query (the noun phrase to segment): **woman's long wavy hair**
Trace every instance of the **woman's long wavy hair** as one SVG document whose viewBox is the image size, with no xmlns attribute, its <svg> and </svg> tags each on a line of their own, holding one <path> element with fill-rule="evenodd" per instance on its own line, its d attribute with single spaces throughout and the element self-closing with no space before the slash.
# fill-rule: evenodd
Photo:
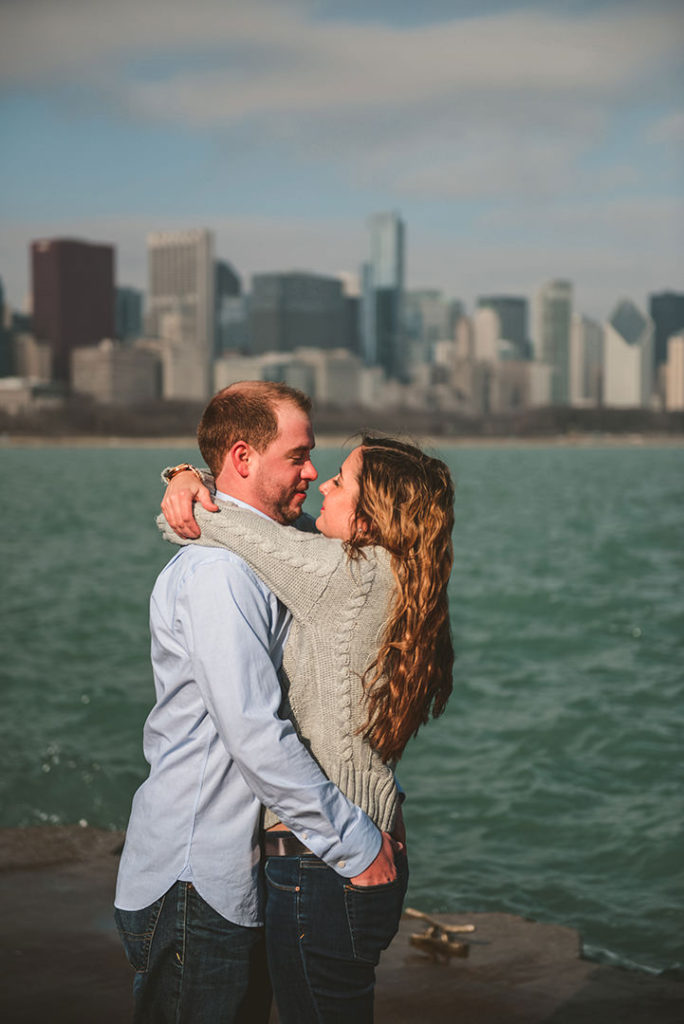
<svg viewBox="0 0 684 1024">
<path fill-rule="evenodd" d="M 360 490 L 353 535 L 347 546 L 351 557 L 361 556 L 363 547 L 372 543 L 388 549 L 396 585 L 396 595 L 377 655 L 363 676 L 369 715 L 362 731 L 384 761 L 397 762 L 410 738 L 432 717 L 442 715 L 452 689 L 453 652 L 448 611 L 447 586 L 453 560 L 452 544 L 454 487 L 448 468 L 441 460 L 427 455 L 415 446 L 393 438 L 364 435 L 362 439 L 362 462 L 359 482 Z"/>
</svg>

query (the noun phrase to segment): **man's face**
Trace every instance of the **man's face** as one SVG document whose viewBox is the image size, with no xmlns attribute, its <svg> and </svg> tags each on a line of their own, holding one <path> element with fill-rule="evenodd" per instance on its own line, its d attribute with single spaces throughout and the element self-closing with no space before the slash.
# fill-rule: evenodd
<svg viewBox="0 0 684 1024">
<path fill-rule="evenodd" d="M 261 453 L 253 452 L 253 471 L 249 474 L 254 496 L 253 504 L 279 523 L 289 524 L 297 519 L 301 513 L 309 482 L 314 481 L 318 474 L 310 459 L 310 453 L 315 444 L 314 435 L 309 417 L 295 405 L 286 402 L 279 405 L 277 411 L 279 428 L 278 437 Z"/>
</svg>

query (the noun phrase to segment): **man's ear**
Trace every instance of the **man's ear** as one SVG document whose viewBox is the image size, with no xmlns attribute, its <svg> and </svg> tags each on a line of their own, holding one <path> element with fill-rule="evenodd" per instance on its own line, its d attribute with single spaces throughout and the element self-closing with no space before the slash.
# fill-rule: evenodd
<svg viewBox="0 0 684 1024">
<path fill-rule="evenodd" d="M 247 478 L 249 474 L 253 450 L 249 444 L 243 441 L 237 441 L 231 448 L 228 453 L 227 457 L 236 473 L 243 478 Z"/>
</svg>

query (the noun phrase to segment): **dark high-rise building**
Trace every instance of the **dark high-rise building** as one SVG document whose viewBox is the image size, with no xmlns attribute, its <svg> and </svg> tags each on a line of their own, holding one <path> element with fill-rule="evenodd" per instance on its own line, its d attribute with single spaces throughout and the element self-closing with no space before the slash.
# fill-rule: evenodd
<svg viewBox="0 0 684 1024">
<path fill-rule="evenodd" d="M 405 246 L 405 226 L 398 213 L 379 213 L 370 217 L 368 223 L 370 239 L 370 259 L 362 267 L 361 333 L 364 359 L 368 365 L 378 365 L 383 367 L 388 377 L 402 379 L 406 378 L 407 368 L 406 342 L 403 321 Z"/>
<path fill-rule="evenodd" d="M 215 298 L 217 303 L 224 297 L 235 297 L 241 295 L 241 279 L 230 263 L 222 260 L 215 260 Z"/>
<path fill-rule="evenodd" d="M 125 342 L 129 342 L 140 338 L 143 333 L 143 291 L 130 287 L 117 287 L 115 294 L 115 334 L 116 338 Z"/>
<path fill-rule="evenodd" d="M 52 373 L 54 379 L 67 382 L 70 378 L 70 357 L 72 349 L 96 344 L 104 338 L 112 338 L 115 326 L 114 305 L 114 246 L 69 239 L 35 240 L 31 245 L 33 312 L 34 332 L 38 341 L 48 343 L 52 351 Z"/>
<path fill-rule="evenodd" d="M 266 352 L 291 351 L 299 347 L 310 347 L 332 349 L 346 346 L 346 314 L 342 282 L 338 279 L 301 272 L 254 274 L 250 307 L 251 354 L 261 354 Z"/>
<path fill-rule="evenodd" d="M 345 325 L 344 332 L 345 337 L 344 346 L 357 355 L 361 355 L 360 312 L 360 301 L 358 296 L 354 295 L 344 295 L 344 306 Z"/>
<path fill-rule="evenodd" d="M 13 354 L 12 337 L 9 325 L 6 321 L 6 315 L 4 297 L 4 290 L 2 280 L 0 278 L 0 377 L 11 376 L 14 372 L 14 363 Z"/>
<path fill-rule="evenodd" d="M 655 327 L 655 365 L 657 366 L 667 361 L 667 345 L 669 337 L 684 329 L 684 294 L 670 291 L 653 294 L 649 296 L 649 311 Z"/>
<path fill-rule="evenodd" d="M 499 317 L 501 338 L 512 343 L 515 348 L 516 356 L 521 359 L 530 358 L 530 351 L 528 327 L 528 303 L 526 298 L 511 296 L 480 296 L 477 301 L 478 308 L 489 308 L 495 311 Z"/>
<path fill-rule="evenodd" d="M 241 297 L 241 279 L 230 263 L 220 260 L 215 260 L 215 286 L 214 290 L 215 310 L 215 328 L 214 332 L 215 356 L 219 357 L 225 352 L 237 347 L 242 348 L 247 335 L 244 312 L 245 305 Z M 234 328 L 239 322 L 243 329 L 237 335 Z M 237 337 L 243 340 L 243 344 L 236 344 Z"/>
</svg>

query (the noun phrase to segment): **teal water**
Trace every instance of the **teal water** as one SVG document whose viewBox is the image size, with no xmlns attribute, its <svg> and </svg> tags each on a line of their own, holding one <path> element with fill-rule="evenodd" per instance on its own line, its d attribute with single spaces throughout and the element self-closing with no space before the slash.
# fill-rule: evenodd
<svg viewBox="0 0 684 1024">
<path fill-rule="evenodd" d="M 457 654 L 454 694 L 445 717 L 425 728 L 400 763 L 411 858 L 410 904 L 434 911 L 502 910 L 576 927 L 590 957 L 656 970 L 682 966 L 682 909 L 684 902 L 684 449 L 578 449 L 547 448 L 444 450 L 457 481 L 456 559 L 451 584 L 452 623 Z M 189 451 L 100 449 L 0 450 L 3 479 L 1 554 L 2 682 L 0 825 L 82 822 L 109 828 L 124 828 L 133 791 L 145 775 L 140 733 L 153 696 L 148 660 L 147 599 L 156 575 L 170 554 L 152 523 L 160 500 L 159 467 L 197 454 Z M 316 450 L 322 477 L 340 464 L 339 450 Z"/>
</svg>

